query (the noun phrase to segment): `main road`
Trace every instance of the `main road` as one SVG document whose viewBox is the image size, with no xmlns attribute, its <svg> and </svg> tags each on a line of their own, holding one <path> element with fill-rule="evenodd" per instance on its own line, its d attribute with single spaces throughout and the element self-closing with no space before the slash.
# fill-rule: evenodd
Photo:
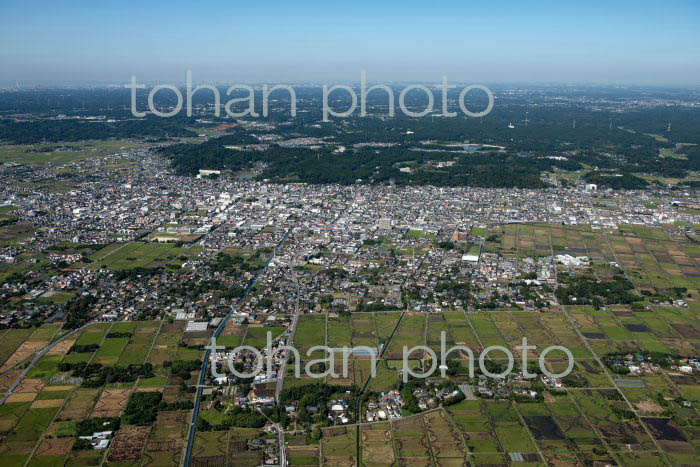
<svg viewBox="0 0 700 467">
<path fill-rule="evenodd" d="M 285 347 L 293 348 L 293 343 L 299 316 L 299 287 L 298 278 L 292 267 L 292 272 L 294 276 L 297 287 L 295 305 L 295 309 L 290 326 L 288 330 Z M 284 381 L 286 374 L 286 367 L 289 353 L 286 349 L 283 356 L 282 363 L 277 373 L 276 398 L 279 405 L 279 397 L 283 390 Z M 284 431 L 284 428 L 281 423 L 274 425 L 278 431 L 278 438 L 280 461 L 279 463 L 280 467 L 287 467 Z"/>
</svg>

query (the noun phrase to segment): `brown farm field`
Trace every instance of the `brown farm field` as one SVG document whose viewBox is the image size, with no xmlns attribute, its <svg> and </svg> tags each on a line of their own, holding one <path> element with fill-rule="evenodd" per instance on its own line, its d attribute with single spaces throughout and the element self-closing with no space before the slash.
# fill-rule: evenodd
<svg viewBox="0 0 700 467">
<path fill-rule="evenodd" d="M 91 417 L 116 417 L 120 416 L 127 403 L 132 389 L 105 389 L 101 394 L 92 412 Z"/>
</svg>

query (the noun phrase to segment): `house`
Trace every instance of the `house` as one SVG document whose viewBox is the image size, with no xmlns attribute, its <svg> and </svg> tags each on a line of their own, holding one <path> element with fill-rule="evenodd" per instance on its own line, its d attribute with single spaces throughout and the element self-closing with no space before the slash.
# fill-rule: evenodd
<svg viewBox="0 0 700 467">
<path fill-rule="evenodd" d="M 248 393 L 249 402 L 254 405 L 274 405 L 274 401 L 276 393 L 276 383 L 264 383 L 254 384 L 249 394 Z"/>
<path fill-rule="evenodd" d="M 93 449 L 97 450 L 101 450 L 105 449 L 109 446 L 110 440 L 106 439 L 101 439 L 96 443 L 94 442 L 92 443 Z"/>
</svg>

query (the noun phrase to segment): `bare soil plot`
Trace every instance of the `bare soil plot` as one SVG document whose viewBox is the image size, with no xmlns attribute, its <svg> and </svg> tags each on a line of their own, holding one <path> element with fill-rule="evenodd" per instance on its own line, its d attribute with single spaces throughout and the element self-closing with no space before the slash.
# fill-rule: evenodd
<svg viewBox="0 0 700 467">
<path fill-rule="evenodd" d="M 225 458 L 228 445 L 228 432 L 224 431 L 212 431 L 208 432 L 197 432 L 192 453 L 193 458 L 223 457 L 225 466 Z"/>
<path fill-rule="evenodd" d="M 417 416 L 402 419 L 393 423 L 394 427 L 394 435 L 395 445 L 399 452 L 400 460 L 403 465 L 431 465 L 430 454 L 430 442 L 427 437 L 424 427 L 422 417 Z"/>
<path fill-rule="evenodd" d="M 228 321 L 225 326 L 222 332 L 222 336 L 241 336 L 245 335 L 246 327 L 245 325 L 235 325 L 232 321 Z"/>
<path fill-rule="evenodd" d="M 686 441 L 686 438 L 680 430 L 674 426 L 671 419 L 667 418 L 643 417 L 642 419 L 649 428 L 654 438 L 661 441 Z"/>
<path fill-rule="evenodd" d="M 146 442 L 150 430 L 150 426 L 141 427 L 139 426 L 122 426 L 117 432 L 113 440 L 108 459 L 111 462 L 116 462 L 132 460 L 136 460 L 141 457 L 141 453 Z"/>
<path fill-rule="evenodd" d="M 324 455 L 323 466 L 346 467 L 351 467 L 356 465 L 355 454 L 356 456 L 356 428 L 349 431 L 342 427 L 344 432 L 334 429 L 330 429 L 324 430 L 324 437 L 322 440 L 323 446 L 322 450 Z M 338 433 L 333 435 L 330 433 Z"/>
<path fill-rule="evenodd" d="M 657 401 L 650 399 L 644 401 L 638 402 L 635 404 L 640 411 L 648 413 L 658 414 L 663 413 L 665 409 L 657 402 Z"/>
<path fill-rule="evenodd" d="M 41 391 L 45 385 L 45 382 L 40 379 L 25 378 L 20 384 L 14 392 L 17 393 L 32 392 L 32 393 Z"/>
<path fill-rule="evenodd" d="M 128 401 L 128 399 L 131 393 L 131 389 L 105 389 L 100 396 L 92 413 L 92 418 L 101 417 L 116 417 L 120 416 Z"/>
<path fill-rule="evenodd" d="M 135 392 L 161 392 L 161 394 L 164 390 L 164 387 L 154 386 L 146 386 L 142 387 L 138 387 Z"/>
<path fill-rule="evenodd" d="M 161 333 L 179 333 L 183 332 L 186 326 L 187 322 L 186 320 L 178 320 L 171 322 L 164 322 L 161 329 Z"/>
<path fill-rule="evenodd" d="M 363 465 L 372 466 L 377 465 L 388 465 L 393 464 L 394 460 L 394 449 L 393 451 L 391 428 L 388 422 L 383 424 L 366 425 L 362 427 L 361 437 L 362 449 L 362 459 Z"/>
<path fill-rule="evenodd" d="M 45 341 L 25 341 L 7 360 L 0 368 L 0 372 L 6 371 L 12 368 L 16 365 L 47 345 Z"/>
<path fill-rule="evenodd" d="M 551 416 L 524 416 L 523 418 L 536 440 L 564 440 L 565 438 L 563 434 Z"/>
<path fill-rule="evenodd" d="M 624 446 L 630 444 L 635 446 L 638 450 L 640 447 L 630 435 L 626 429 L 625 425 L 621 423 L 612 423 L 610 422 L 603 425 L 596 425 L 596 427 L 600 433 L 601 437 L 605 439 L 610 445 L 617 446 Z"/>
<path fill-rule="evenodd" d="M 230 432 L 228 448 L 228 459 L 232 467 L 245 467 L 253 465 L 263 465 L 263 450 L 254 449 L 248 451 L 247 444 L 247 440 L 253 438 L 259 437 L 261 433 L 254 429 L 248 429 L 243 428 L 235 429 Z M 293 451 L 288 451 L 288 459 L 290 464 L 295 465 L 292 460 Z M 315 465 L 319 465 L 317 460 Z M 318 459 L 318 453 L 315 458 Z"/>
<path fill-rule="evenodd" d="M 661 440 L 657 442 L 661 448 L 666 452 L 677 454 L 696 454 L 696 451 L 690 443 L 683 441 L 669 441 Z"/>
<path fill-rule="evenodd" d="M 176 402 L 180 397 L 180 391 L 178 386 L 166 386 L 163 391 L 163 400 L 168 403 Z"/>
<path fill-rule="evenodd" d="M 95 389 L 86 390 L 80 389 L 72 392 L 58 417 L 59 420 L 78 420 L 87 418 L 90 414 L 93 408 L 99 390 Z"/>
<path fill-rule="evenodd" d="M 32 333 L 32 329 L 10 329 L 1 333 L 2 339 L 0 342 L 0 363 L 4 363 L 15 351 Z"/>
<path fill-rule="evenodd" d="M 655 447 L 652 439 L 643 425 L 641 421 L 629 421 L 626 423 L 626 427 L 636 443 L 643 448 L 641 449 L 654 450 Z"/>
<path fill-rule="evenodd" d="M 173 451 L 180 449 L 181 443 L 176 439 L 163 439 L 161 440 L 149 440 L 146 447 L 146 451 L 153 452 Z"/>
<path fill-rule="evenodd" d="M 21 370 L 13 370 L 0 377 L 0 391 L 6 392 L 12 384 L 16 381 L 18 377 L 21 373 Z"/>
<path fill-rule="evenodd" d="M 342 378 L 343 372 L 343 367 L 342 363 L 334 362 L 334 372 L 340 376 L 337 378 L 328 377 L 328 381 L 330 384 L 345 385 L 350 385 L 355 384 L 354 377 L 354 367 L 352 361 L 348 359 L 348 367 L 347 378 Z M 359 386 L 361 383 L 358 383 Z"/>
<path fill-rule="evenodd" d="M 227 464 L 226 460 L 226 456 L 200 456 L 192 459 L 191 464 L 194 467 L 225 467 Z M 258 465 L 256 464 L 248 464 L 251 465 Z"/>
<path fill-rule="evenodd" d="M 178 349 L 178 345 L 181 339 L 181 333 L 169 333 L 161 332 L 156 338 L 156 340 L 152 347 L 148 362 L 149 362 L 155 365 L 160 364 L 167 360 L 172 360 L 176 349 Z"/>
<path fill-rule="evenodd" d="M 343 426 L 338 426 L 340 427 L 335 427 L 327 428 L 323 429 L 323 436 L 326 437 L 331 437 L 343 435 L 347 433 L 347 428 Z"/>
<path fill-rule="evenodd" d="M 671 374 L 669 371 L 668 375 L 673 382 L 677 385 L 688 385 L 690 386 L 698 384 L 698 381 L 694 377 L 690 375 L 680 374 Z"/>
<path fill-rule="evenodd" d="M 6 401 L 7 403 L 24 402 L 30 402 L 34 400 L 38 393 L 37 392 L 27 393 L 18 393 L 16 392 L 10 395 Z"/>
<path fill-rule="evenodd" d="M 195 347 L 201 345 L 205 345 L 210 342 L 210 338 L 214 331 L 213 329 L 204 331 L 200 331 L 188 332 L 183 335 L 183 340 L 187 345 L 191 347 Z"/>
<path fill-rule="evenodd" d="M 60 391 L 66 391 L 71 389 L 75 386 L 73 385 L 54 385 L 50 386 L 46 386 L 43 388 L 43 392 Z"/>
<path fill-rule="evenodd" d="M 35 441 L 13 441 L 0 444 L 0 456 L 24 454 L 28 456 L 35 445 Z"/>
<path fill-rule="evenodd" d="M 50 356 L 53 355 L 66 355 L 74 343 L 75 343 L 76 339 L 67 339 L 62 341 L 57 344 L 50 350 L 45 354 Z"/>
<path fill-rule="evenodd" d="M 243 452 L 247 450 L 247 440 L 232 440 L 229 444 L 229 450 L 232 454 L 234 453 L 238 453 Z"/>
<path fill-rule="evenodd" d="M 700 339 L 700 332 L 691 325 L 687 324 L 674 324 L 676 323 L 670 325 L 684 338 L 689 339 Z"/>
<path fill-rule="evenodd" d="M 44 400 L 35 400 L 30 407 L 31 409 L 40 408 L 51 408 L 60 407 L 63 403 L 64 399 L 46 399 Z"/>
<path fill-rule="evenodd" d="M 333 467 L 353 467 L 356 465 L 353 457 L 342 457 L 334 456 L 332 457 L 326 456 L 323 463 L 324 466 Z"/>
<path fill-rule="evenodd" d="M 179 449 L 182 440 L 184 436 L 184 432 L 188 421 L 189 411 L 166 411 L 158 414 L 151 436 L 153 442 L 153 446 L 149 445 L 148 450 Z M 173 443 L 177 444 L 173 448 Z"/>
<path fill-rule="evenodd" d="M 48 438 L 44 439 L 34 455 L 36 456 L 61 455 L 67 455 L 71 450 L 76 440 L 74 437 L 65 437 L 61 438 Z"/>
<path fill-rule="evenodd" d="M 453 460 L 462 459 L 466 456 L 466 450 L 457 429 L 448 421 L 444 412 L 442 410 L 424 415 L 423 419 L 425 428 L 430 442 L 433 455 L 438 458 L 440 464 L 454 464 Z"/>
</svg>

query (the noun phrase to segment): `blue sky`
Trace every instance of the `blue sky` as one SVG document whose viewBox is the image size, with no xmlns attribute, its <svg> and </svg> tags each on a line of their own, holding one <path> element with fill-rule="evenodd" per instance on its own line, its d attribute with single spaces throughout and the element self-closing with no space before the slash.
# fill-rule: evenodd
<svg viewBox="0 0 700 467">
<path fill-rule="evenodd" d="M 700 85 L 700 1 L 468 1 L 366 1 L 340 2 L 318 1 L 250 2 L 228 1 L 201 2 L 159 1 L 1 1 L 0 6 L 0 81 L 54 83 L 84 81 L 126 82 L 133 74 L 141 81 L 182 82 L 189 68 L 196 80 L 235 82 L 267 80 L 280 82 L 358 80 L 360 70 L 366 70 L 370 81 L 439 81 L 444 74 L 452 82 L 543 82 Z"/>
</svg>

